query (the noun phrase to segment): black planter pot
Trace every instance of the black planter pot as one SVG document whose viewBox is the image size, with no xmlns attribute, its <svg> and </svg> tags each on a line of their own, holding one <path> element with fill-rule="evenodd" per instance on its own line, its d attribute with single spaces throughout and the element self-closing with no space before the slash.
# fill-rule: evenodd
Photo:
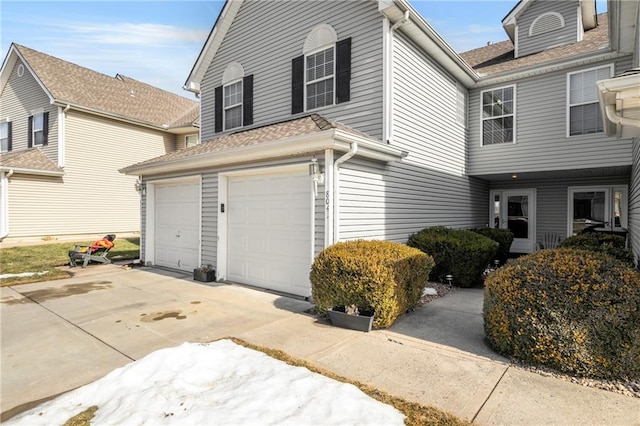
<svg viewBox="0 0 640 426">
<path fill-rule="evenodd" d="M 211 282 L 215 281 L 215 270 L 209 270 L 205 271 L 198 269 L 194 269 L 193 274 L 193 279 L 197 281 L 204 282 Z"/>
<path fill-rule="evenodd" d="M 373 312 L 362 312 L 358 315 L 351 315 L 345 313 L 344 307 L 337 306 L 327 311 L 332 324 L 338 327 L 367 332 L 371 331 L 374 318 Z"/>
</svg>

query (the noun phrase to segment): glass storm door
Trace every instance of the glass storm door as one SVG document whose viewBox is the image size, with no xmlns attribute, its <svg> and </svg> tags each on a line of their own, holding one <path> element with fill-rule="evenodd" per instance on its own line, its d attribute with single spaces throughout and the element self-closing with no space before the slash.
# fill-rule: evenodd
<svg viewBox="0 0 640 426">
<path fill-rule="evenodd" d="M 514 234 L 514 239 L 510 249 L 511 253 L 530 253 L 534 251 L 536 238 L 535 231 L 536 197 L 535 189 L 526 189 L 522 190 L 497 190 L 491 191 L 491 210 L 490 214 L 492 227 L 508 229 Z"/>
<path fill-rule="evenodd" d="M 627 189 L 625 185 L 620 187 L 577 187 L 569 188 L 569 205 L 568 207 L 569 219 L 568 236 L 575 235 L 587 229 L 616 230 L 622 230 L 627 227 Z"/>
</svg>

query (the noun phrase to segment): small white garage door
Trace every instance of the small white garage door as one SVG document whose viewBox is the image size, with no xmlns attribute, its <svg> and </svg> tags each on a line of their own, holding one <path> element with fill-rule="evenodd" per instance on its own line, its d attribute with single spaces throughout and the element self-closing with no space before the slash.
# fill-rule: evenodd
<svg viewBox="0 0 640 426">
<path fill-rule="evenodd" d="M 228 269 L 227 274 L 229 280 L 303 296 L 310 296 L 309 274 L 311 263 L 311 202 L 310 181 L 307 170 L 306 171 L 230 177 L 228 181 Z"/>
<path fill-rule="evenodd" d="M 200 186 L 199 181 L 184 181 L 175 183 L 159 184 L 155 186 L 155 265 L 188 271 L 190 271 L 199 266 L 200 216 Z"/>
</svg>

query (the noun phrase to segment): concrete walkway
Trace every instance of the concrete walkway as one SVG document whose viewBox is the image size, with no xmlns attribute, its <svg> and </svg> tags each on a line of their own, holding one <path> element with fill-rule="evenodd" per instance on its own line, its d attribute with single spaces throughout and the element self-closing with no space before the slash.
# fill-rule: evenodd
<svg viewBox="0 0 640 426">
<path fill-rule="evenodd" d="M 336 328 L 304 312 L 312 306 L 308 302 L 232 285 L 216 284 L 211 286 L 193 282 L 189 276 L 145 268 L 126 270 L 114 265 L 97 265 L 78 272 L 73 278 L 0 289 L 1 349 L 1 407 L 3 420 L 41 400 L 96 380 L 116 368 L 140 358 L 157 349 L 178 345 L 185 341 L 205 342 L 227 336 L 234 336 L 252 343 L 281 350 L 347 378 L 370 384 L 391 394 L 444 409 L 479 424 L 531 425 L 536 424 L 581 424 L 623 425 L 640 424 L 640 399 L 582 386 L 510 367 L 506 360 L 492 352 L 482 341 L 482 290 L 457 290 L 406 315 L 390 329 L 365 333 Z"/>
</svg>

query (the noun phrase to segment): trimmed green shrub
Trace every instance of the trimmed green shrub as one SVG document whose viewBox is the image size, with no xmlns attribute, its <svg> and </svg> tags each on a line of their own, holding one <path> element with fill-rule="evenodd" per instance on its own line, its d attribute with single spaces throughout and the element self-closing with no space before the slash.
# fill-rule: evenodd
<svg viewBox="0 0 640 426">
<path fill-rule="evenodd" d="M 435 268 L 431 271 L 430 279 L 436 281 L 443 281 L 448 274 L 453 275 L 453 283 L 460 287 L 468 287 L 482 282 L 482 274 L 490 260 L 497 254 L 498 244 L 492 240 L 469 230 L 453 229 L 440 226 L 425 229 L 410 236 L 406 245 L 417 248 L 433 257 L 435 261 Z"/>
<path fill-rule="evenodd" d="M 475 228 L 470 230 L 474 232 L 489 238 L 498 243 L 498 251 L 496 256 L 500 261 L 500 263 L 505 263 L 508 258 L 509 258 L 510 248 L 514 238 L 514 234 L 508 229 L 498 228 L 483 227 L 481 228 Z"/>
<path fill-rule="evenodd" d="M 434 265 L 433 259 L 420 251 L 402 244 L 386 241 L 367 241 L 360 240 L 337 243 L 323 250 L 314 260 L 310 274 L 313 299 L 319 311 L 324 312 L 336 306 L 356 305 L 361 311 L 373 311 L 375 315 L 373 327 L 378 329 L 388 327 L 394 323 L 397 318 L 416 305 L 428 280 L 429 273 Z"/>
<path fill-rule="evenodd" d="M 634 267 L 634 257 L 632 251 L 624 246 L 627 244 L 625 238 L 621 236 L 602 233 L 593 233 L 584 233 L 569 237 L 561 242 L 559 247 L 564 248 L 584 249 L 610 255 Z"/>
<path fill-rule="evenodd" d="M 640 377 L 640 273 L 610 256 L 585 250 L 567 249 L 544 250 L 519 258 L 490 274 L 486 279 L 483 311 L 485 334 L 490 345 L 499 353 L 533 365 L 543 365 L 573 375 L 609 379 Z"/>
</svg>

